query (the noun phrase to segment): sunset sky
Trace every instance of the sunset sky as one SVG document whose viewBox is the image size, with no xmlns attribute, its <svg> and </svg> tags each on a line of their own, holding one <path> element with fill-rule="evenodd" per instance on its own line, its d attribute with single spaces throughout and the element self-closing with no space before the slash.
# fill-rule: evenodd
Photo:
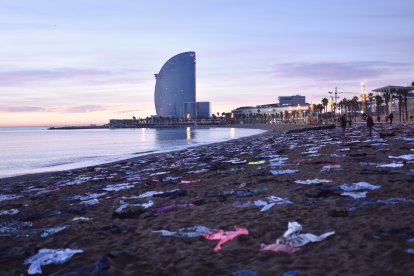
<svg viewBox="0 0 414 276">
<path fill-rule="evenodd" d="M 340 91 L 351 92 L 340 95 L 349 98 L 359 94 L 361 82 L 365 80 L 367 91 L 386 85 L 409 85 L 414 79 L 414 0 L 291 0 L 287 1 L 269 0 L 205 0 L 201 1 L 179 0 L 126 1 L 90 0 L 51 1 L 41 0 L 0 0 L 0 31 L 1 35 L 0 58 L 0 126 L 15 125 L 43 125 L 47 126 L 97 124 L 107 123 L 110 118 L 144 117 L 155 114 L 154 99 L 155 75 L 170 57 L 185 51 L 195 51 L 197 56 L 197 101 L 211 101 L 214 113 L 228 111 L 240 106 L 276 103 L 278 95 L 306 95 L 308 103 L 319 101 L 337 86 Z"/>
</svg>

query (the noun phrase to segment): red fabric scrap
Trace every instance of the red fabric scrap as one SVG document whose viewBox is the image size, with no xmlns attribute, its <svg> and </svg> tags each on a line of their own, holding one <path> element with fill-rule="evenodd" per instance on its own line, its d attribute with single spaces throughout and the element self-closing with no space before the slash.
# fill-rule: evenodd
<svg viewBox="0 0 414 276">
<path fill-rule="evenodd" d="M 238 236 L 241 235 L 248 235 L 249 233 L 247 229 L 245 228 L 241 228 L 235 227 L 236 231 L 225 231 L 221 229 L 210 230 L 207 234 L 203 235 L 203 237 L 209 240 L 219 240 L 218 244 L 217 244 L 213 250 L 215 251 L 213 252 L 219 252 L 217 251 L 221 250 L 221 245 L 222 245 L 227 242 L 232 240 Z"/>
</svg>

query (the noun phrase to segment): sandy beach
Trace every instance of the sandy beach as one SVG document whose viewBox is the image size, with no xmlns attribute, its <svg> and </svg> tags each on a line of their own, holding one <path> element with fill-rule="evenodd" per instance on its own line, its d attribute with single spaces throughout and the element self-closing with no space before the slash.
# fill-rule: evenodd
<svg viewBox="0 0 414 276">
<path fill-rule="evenodd" d="M 36 271 L 36 262 L 28 261 L 42 249 L 72 249 L 77 251 L 63 263 L 43 265 L 40 270 L 46 275 L 230 275 L 249 271 L 253 275 L 281 275 L 287 272 L 291 275 L 407 275 L 414 269 L 414 189 L 414 124 L 375 124 L 372 137 L 364 124 L 354 124 L 342 135 L 340 128 L 320 130 L 288 132 L 293 129 L 302 129 L 304 125 L 262 125 L 257 127 L 270 130 L 260 135 L 168 153 L 151 155 L 109 164 L 68 171 L 0 179 L 0 275 L 18 275 Z M 300 236 L 300 232 L 286 233 L 289 222 L 301 224 L 303 234 L 310 233 L 315 234 Z M 300 244 L 310 237 L 309 243 Z"/>
</svg>

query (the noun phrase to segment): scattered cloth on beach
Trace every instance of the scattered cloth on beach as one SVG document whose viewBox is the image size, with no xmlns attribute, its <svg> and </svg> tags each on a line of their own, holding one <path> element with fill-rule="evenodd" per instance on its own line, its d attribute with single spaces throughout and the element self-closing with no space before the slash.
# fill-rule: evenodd
<svg viewBox="0 0 414 276">
<path fill-rule="evenodd" d="M 334 158 L 344 158 L 348 156 L 345 154 L 338 154 L 334 153 L 334 154 L 329 155 Z"/>
<path fill-rule="evenodd" d="M 302 229 L 302 225 L 297 222 L 293 221 L 292 221 L 288 223 L 288 230 L 286 230 L 282 237 L 278 238 L 276 241 L 277 244 L 283 244 L 288 245 L 294 247 L 301 247 L 305 245 L 310 242 L 319 242 L 336 233 L 334 232 L 336 231 L 327 232 L 323 234 L 318 236 L 310 233 L 302 234 L 301 233 Z"/>
<path fill-rule="evenodd" d="M 71 220 L 74 221 L 90 221 L 94 219 L 87 217 L 86 217 L 75 217 Z"/>
<path fill-rule="evenodd" d="M 161 193 L 157 193 L 153 194 L 153 197 L 166 197 L 175 198 L 181 196 L 185 196 L 187 195 L 187 191 L 185 190 L 176 189 L 174 190 L 168 191 Z"/>
<path fill-rule="evenodd" d="M 207 234 L 210 230 L 209 228 L 201 225 L 197 225 L 191 227 L 181 228 L 177 231 L 161 230 L 151 231 L 154 233 L 158 233 L 162 235 L 163 236 L 170 236 L 192 238 L 198 237 Z"/>
<path fill-rule="evenodd" d="M 293 174 L 299 172 L 299 170 L 289 169 L 285 169 L 287 170 L 270 170 L 270 173 L 273 175 L 291 174 Z"/>
<path fill-rule="evenodd" d="M 87 193 L 86 195 L 82 196 L 76 196 L 72 198 L 76 199 L 75 198 L 80 200 L 82 201 L 86 201 L 92 199 L 96 199 L 103 196 L 107 195 L 107 192 L 104 192 L 100 193 Z"/>
<path fill-rule="evenodd" d="M 24 262 L 25 265 L 31 264 L 28 270 L 28 274 L 41 274 L 42 272 L 41 267 L 50 264 L 62 264 L 69 260 L 73 255 L 84 252 L 80 249 L 49 249 L 45 248 L 39 250 L 38 253 L 26 259 Z"/>
<path fill-rule="evenodd" d="M 300 276 L 300 274 L 296 271 L 294 270 L 290 270 L 292 271 L 287 271 L 282 274 L 282 276 Z"/>
<path fill-rule="evenodd" d="M 142 207 L 146 209 L 154 205 L 154 202 L 150 200 L 151 201 L 145 202 L 147 203 L 137 204 L 132 204 L 122 203 L 120 207 L 118 207 L 115 211 L 115 213 L 121 213 L 125 208 L 130 207 Z"/>
<path fill-rule="evenodd" d="M 172 189 L 174 190 L 164 191 L 148 191 L 144 193 L 137 196 L 122 197 L 122 199 L 139 199 L 148 197 L 152 197 L 156 195 L 159 195 L 167 193 L 170 194 L 179 191 L 179 189 Z"/>
<path fill-rule="evenodd" d="M 103 190 L 111 192 L 114 191 L 118 191 L 133 188 L 134 186 L 127 183 L 120 183 L 122 184 L 117 184 L 107 185 Z"/>
<path fill-rule="evenodd" d="M 384 168 L 394 168 L 403 167 L 404 165 L 404 163 L 398 162 L 394 162 L 390 163 L 378 164 L 377 167 Z"/>
<path fill-rule="evenodd" d="M 406 253 L 414 255 L 414 248 L 410 248 L 405 251 Z"/>
<path fill-rule="evenodd" d="M 159 214 L 173 211 L 174 210 L 181 208 L 186 208 L 195 206 L 196 205 L 189 203 L 191 204 L 174 204 L 161 207 L 157 208 L 153 208 L 155 209 L 153 211 L 157 214 Z"/>
<path fill-rule="evenodd" d="M 366 182 L 355 182 L 357 183 L 347 184 L 342 184 L 339 188 L 345 191 L 352 191 L 365 189 L 370 190 L 376 190 L 380 188 L 380 186 L 371 184 Z"/>
<path fill-rule="evenodd" d="M 164 175 L 170 173 L 168 171 L 164 171 L 162 172 L 158 172 L 150 174 L 150 176 L 155 176 Z"/>
<path fill-rule="evenodd" d="M 386 199 L 379 199 L 375 201 L 379 204 L 389 205 L 393 205 L 407 203 L 414 203 L 414 199 L 396 198 L 390 198 Z"/>
<path fill-rule="evenodd" d="M 172 176 L 168 176 L 162 179 L 163 182 L 177 182 L 183 177 L 178 176 L 176 177 Z"/>
<path fill-rule="evenodd" d="M 29 221 L 25 221 L 13 220 L 11 221 L 5 221 L 0 223 L 0 236 L 4 236 L 19 235 L 21 230 L 24 228 L 29 228 L 33 226 L 33 223 Z"/>
<path fill-rule="evenodd" d="M 238 158 L 235 158 L 228 160 L 222 162 L 228 163 L 235 164 L 243 164 L 247 163 L 247 160 L 241 160 Z"/>
<path fill-rule="evenodd" d="M 199 182 L 202 180 L 197 179 L 199 180 L 181 180 L 180 183 L 183 184 L 190 184 Z"/>
<path fill-rule="evenodd" d="M 71 186 L 76 185 L 80 185 L 86 183 L 91 180 L 91 177 L 81 175 L 79 176 L 78 176 L 72 180 L 64 180 L 57 183 L 52 186 L 58 187 Z"/>
<path fill-rule="evenodd" d="M 95 198 L 87 200 L 84 201 L 81 201 L 80 204 L 89 205 L 95 205 L 99 204 L 99 199 Z"/>
<path fill-rule="evenodd" d="M 65 226 L 62 226 L 46 229 L 42 231 L 41 236 L 43 238 L 49 237 L 48 236 L 62 231 L 68 227 L 69 226 L 63 225 Z"/>
<path fill-rule="evenodd" d="M 248 197 L 253 196 L 267 192 L 268 189 L 266 188 L 257 188 L 253 189 L 245 189 L 235 190 L 235 194 L 239 197 Z"/>
<path fill-rule="evenodd" d="M 13 209 L 5 210 L 0 210 L 0 216 L 7 215 L 15 215 L 19 213 L 19 210 L 17 209 L 11 208 Z"/>
<path fill-rule="evenodd" d="M 292 202 L 288 199 L 275 196 L 270 196 L 262 200 L 258 200 L 254 201 L 254 205 L 259 207 L 263 207 L 259 210 L 262 212 L 266 211 L 273 207 L 274 205 L 289 204 L 293 204 L 293 202 Z"/>
<path fill-rule="evenodd" d="M 367 193 L 366 191 L 364 192 L 342 192 L 341 195 L 344 196 L 349 196 L 355 199 L 361 198 L 365 198 Z"/>
<path fill-rule="evenodd" d="M 13 200 L 18 199 L 22 197 L 21 195 L 11 194 L 0 194 L 0 202 L 5 201 Z"/>
<path fill-rule="evenodd" d="M 207 172 L 210 170 L 206 169 L 198 169 L 200 170 L 189 171 L 186 173 L 197 174 Z"/>
<path fill-rule="evenodd" d="M 256 188 L 254 189 L 237 189 L 226 191 L 214 191 L 208 192 L 204 195 L 207 197 L 225 197 L 233 195 L 236 195 L 240 197 L 247 197 L 256 195 L 267 192 L 267 188 Z"/>
<path fill-rule="evenodd" d="M 263 212 L 268 210 L 275 205 L 290 204 L 294 204 L 288 199 L 275 196 L 270 196 L 264 199 L 254 200 L 256 201 L 241 202 L 237 201 L 233 203 L 233 206 L 237 208 L 244 208 L 253 206 L 262 207 L 260 211 Z"/>
<path fill-rule="evenodd" d="M 335 164 L 337 165 L 326 165 L 322 167 L 321 172 L 325 172 L 336 171 L 342 170 L 342 169 L 341 165 L 339 165 Z"/>
<path fill-rule="evenodd" d="M 406 154 L 408 155 L 393 156 L 389 156 L 389 158 L 396 159 L 401 159 L 409 161 L 414 160 L 414 154 Z"/>
<path fill-rule="evenodd" d="M 264 164 L 267 162 L 265 160 L 262 160 L 258 161 L 252 161 L 247 164 L 249 165 L 259 165 Z"/>
<path fill-rule="evenodd" d="M 261 244 L 260 247 L 260 251 L 266 251 L 281 252 L 285 253 L 292 254 L 300 250 L 300 248 L 296 248 L 289 245 L 283 244 L 274 243 L 272 244 Z"/>
<path fill-rule="evenodd" d="M 232 273 L 232 276 L 257 276 L 257 273 L 253 271 L 249 270 L 243 270 L 236 272 Z"/>
<path fill-rule="evenodd" d="M 248 235 L 249 233 L 247 229 L 245 228 L 241 228 L 235 227 L 235 231 L 225 231 L 221 229 L 210 230 L 209 232 L 203 235 L 203 237 L 209 240 L 219 240 L 218 244 L 214 247 L 213 252 L 218 252 L 223 244 L 234 239 L 235 238 L 240 235 Z"/>
<path fill-rule="evenodd" d="M 305 185 L 317 184 L 328 183 L 332 181 L 330 180 L 324 179 L 320 179 L 316 178 L 317 179 L 300 180 L 295 180 L 295 183 Z"/>
</svg>

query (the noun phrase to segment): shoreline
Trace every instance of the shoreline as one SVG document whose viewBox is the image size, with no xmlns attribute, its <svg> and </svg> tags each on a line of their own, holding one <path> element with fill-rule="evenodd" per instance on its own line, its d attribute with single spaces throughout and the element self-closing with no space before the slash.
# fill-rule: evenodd
<svg viewBox="0 0 414 276">
<path fill-rule="evenodd" d="M 9 182 L 18 181 L 18 182 L 33 178 L 40 177 L 40 176 L 45 177 L 51 176 L 58 173 L 84 169 L 88 169 L 93 167 L 102 166 L 113 165 L 122 162 L 141 160 L 144 160 L 160 154 L 166 154 L 170 152 L 181 151 L 186 149 L 182 149 L 178 150 L 173 150 L 165 152 L 156 152 L 142 155 L 130 158 L 123 159 L 111 162 L 103 163 L 98 164 L 89 166 L 63 170 L 50 171 L 34 173 L 30 173 L 21 175 L 12 176 L 0 178 L 0 185 L 4 185 Z M 213 127 L 222 128 L 237 128 L 260 129 L 266 131 L 263 133 L 253 135 L 225 141 L 194 146 L 188 148 L 195 148 L 204 146 L 209 145 L 213 145 L 219 143 L 225 143 L 231 141 L 245 138 L 263 134 L 270 131 L 286 131 L 290 129 L 300 128 L 306 125 L 283 125 L 261 124 L 241 124 L 236 125 L 232 125 L 196 126 L 190 126 L 196 128 L 215 128 Z M 187 127 L 186 125 L 181 127 Z"/>
</svg>

